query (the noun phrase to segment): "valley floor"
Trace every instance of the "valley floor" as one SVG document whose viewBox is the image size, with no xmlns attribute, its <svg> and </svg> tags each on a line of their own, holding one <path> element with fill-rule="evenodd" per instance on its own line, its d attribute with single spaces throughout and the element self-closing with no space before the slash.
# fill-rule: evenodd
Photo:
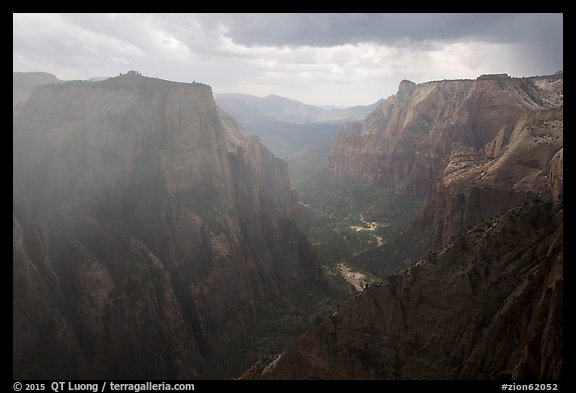
<svg viewBox="0 0 576 393">
<path fill-rule="evenodd" d="M 338 267 L 342 275 L 347 282 L 354 286 L 355 289 L 360 292 L 369 284 L 378 280 L 378 278 L 366 272 L 351 269 L 345 262 L 338 263 Z"/>
</svg>

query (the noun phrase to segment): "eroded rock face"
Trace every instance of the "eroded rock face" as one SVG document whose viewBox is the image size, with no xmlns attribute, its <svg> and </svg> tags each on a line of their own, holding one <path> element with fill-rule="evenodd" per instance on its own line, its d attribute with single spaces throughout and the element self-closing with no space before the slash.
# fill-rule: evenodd
<svg viewBox="0 0 576 393">
<path fill-rule="evenodd" d="M 497 215 L 510 208 L 536 198 L 547 200 L 557 200 L 562 193 L 563 108 L 555 108 L 529 112 L 518 121 L 507 137 L 500 138 L 506 134 L 501 131 L 493 141 L 488 144 L 480 151 L 461 146 L 455 148 L 440 171 L 439 178 L 429 194 L 424 214 L 433 218 L 436 237 L 434 246 L 439 247 L 484 218 Z"/>
<path fill-rule="evenodd" d="M 518 137 L 524 138 L 522 129 L 535 120 L 531 117 L 547 117 L 536 112 L 563 108 L 563 80 L 561 76 L 550 76 L 521 79 L 491 80 L 462 80 L 431 82 L 417 84 L 402 80 L 397 94 L 390 97 L 362 122 L 347 126 L 333 144 L 332 153 L 328 165 L 331 170 L 345 173 L 353 177 L 373 183 L 394 187 L 397 192 L 425 196 L 436 179 L 439 170 L 457 146 L 465 146 L 481 153 L 487 160 L 499 158 L 511 147 L 516 147 Z M 542 145 L 547 136 L 547 127 L 539 127 L 539 131 L 530 130 Z M 549 113 L 550 122 L 562 122 L 562 115 Z M 563 144 L 560 138 L 559 143 L 546 140 L 557 148 Z M 561 130 L 561 124 L 556 123 L 554 127 Z M 549 136 L 556 138 L 557 133 Z"/>
<path fill-rule="evenodd" d="M 268 379 L 534 379 L 554 380 L 563 378 L 563 203 L 559 202 L 554 205 L 541 203 L 514 209 L 471 230 L 443 249 L 429 254 L 409 269 L 387 277 L 380 283 L 369 287 L 337 308 L 319 324 L 289 345 L 285 351 L 270 362 L 257 364 L 245 374 L 243 378 Z"/>
<path fill-rule="evenodd" d="M 254 300 L 280 294 L 286 288 L 309 282 L 324 283 L 319 263 L 307 240 L 286 216 L 295 208 L 295 196 L 289 185 L 287 165 L 267 151 L 257 139 L 247 137 L 234 121 L 215 106 L 209 85 L 176 83 L 129 74 L 99 82 L 71 82 L 38 88 L 14 120 L 13 168 L 14 232 L 13 280 L 14 284 L 14 378 L 201 378 L 205 365 L 223 344 L 254 322 Z"/>
<path fill-rule="evenodd" d="M 562 195 L 563 179 L 563 81 L 562 74 L 544 77 L 445 81 L 417 84 L 402 80 L 398 93 L 388 99 L 375 111 L 362 122 L 348 125 L 334 142 L 328 168 L 368 182 L 393 188 L 397 193 L 421 197 L 423 201 L 422 217 L 412 230 L 415 244 L 421 249 L 441 247 L 463 231 L 475 225 L 485 218 L 497 215 L 515 206 L 535 199 L 556 200 Z"/>
</svg>

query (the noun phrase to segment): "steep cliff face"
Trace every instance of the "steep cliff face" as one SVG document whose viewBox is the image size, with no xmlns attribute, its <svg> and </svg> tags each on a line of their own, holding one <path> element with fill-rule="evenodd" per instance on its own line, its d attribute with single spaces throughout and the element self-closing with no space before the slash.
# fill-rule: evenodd
<svg viewBox="0 0 576 393">
<path fill-rule="evenodd" d="M 431 82 L 418 84 L 402 80 L 397 94 L 389 98 L 363 122 L 347 125 L 334 143 L 328 165 L 330 169 L 375 184 L 394 189 L 397 194 L 420 197 L 423 201 L 423 213 L 413 232 L 419 232 L 414 237 L 426 240 L 415 240 L 421 250 L 439 247 L 484 218 L 500 214 L 510 208 L 534 199 L 555 200 L 562 194 L 563 180 L 563 81 L 562 74 L 544 77 L 465 80 Z M 424 228 L 428 236 L 421 236 Z"/>
<path fill-rule="evenodd" d="M 397 95 L 390 97 L 361 123 L 354 123 L 345 128 L 334 143 L 331 156 L 328 164 L 329 168 L 372 183 L 394 187 L 398 192 L 424 196 L 428 191 L 444 161 L 453 151 L 455 145 L 463 145 L 478 151 L 483 151 L 488 158 L 496 158 L 503 154 L 514 141 L 516 134 L 510 135 L 520 122 L 526 122 L 528 113 L 551 108 L 563 108 L 563 80 L 561 76 L 550 76 L 521 79 L 489 80 L 464 80 L 444 81 L 415 84 L 409 81 L 401 81 Z"/>
<path fill-rule="evenodd" d="M 290 187 L 286 164 L 269 153 L 256 139 L 247 137 L 234 121 L 215 106 L 209 85 L 167 82 L 132 73 L 100 82 L 71 82 L 38 88 L 14 119 L 13 168 L 14 232 L 14 357 L 14 378 L 60 378 L 85 377 L 134 378 L 201 378 L 204 366 L 225 342 L 254 322 L 253 301 L 280 294 L 286 287 L 324 282 L 318 261 L 306 239 L 287 216 L 295 207 L 295 196 Z"/>
<path fill-rule="evenodd" d="M 494 219 L 486 221 L 441 250 L 429 254 L 409 269 L 387 277 L 349 300 L 336 309 L 319 324 L 289 345 L 285 351 L 270 362 L 257 364 L 245 374 L 244 378 L 275 379 L 561 379 L 563 374 L 563 206 L 562 201 L 555 203 L 538 203 L 513 209 Z"/>
<path fill-rule="evenodd" d="M 563 108 L 555 108 L 530 112 L 520 118 L 508 136 L 501 130 L 495 139 L 478 152 L 468 147 L 458 146 L 450 154 L 444 167 L 440 170 L 438 179 L 431 191 L 425 204 L 424 215 L 432 218 L 435 237 L 434 246 L 438 247 L 446 243 L 469 227 L 476 224 L 486 217 L 497 215 L 510 208 L 531 199 L 557 200 L 562 193 Z"/>
</svg>

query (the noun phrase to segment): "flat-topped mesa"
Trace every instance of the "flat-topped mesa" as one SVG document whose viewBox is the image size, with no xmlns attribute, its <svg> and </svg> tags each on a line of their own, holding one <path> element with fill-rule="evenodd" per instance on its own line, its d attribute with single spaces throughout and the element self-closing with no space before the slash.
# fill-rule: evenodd
<svg viewBox="0 0 576 393">
<path fill-rule="evenodd" d="M 189 189 L 195 184 L 201 183 L 206 186 L 198 192 L 205 197 L 229 205 L 232 199 L 231 190 L 225 184 L 229 174 L 224 163 L 227 153 L 226 132 L 220 121 L 210 86 L 200 84 L 180 83 L 145 77 L 135 74 L 129 74 L 97 82 L 76 81 L 44 86 L 36 90 L 27 104 L 27 113 L 16 120 L 15 133 L 16 142 L 27 135 L 36 135 L 32 124 L 42 118 L 51 118 L 48 131 L 38 136 L 45 141 L 38 145 L 34 157 L 48 159 L 57 151 L 69 146 L 67 156 L 75 155 L 69 160 L 90 158 L 91 168 L 84 183 L 102 183 L 114 190 L 134 181 L 134 173 L 143 165 L 149 166 L 157 161 L 158 179 L 166 191 L 173 194 Z M 59 163 L 61 175 L 55 174 L 51 181 L 55 183 L 41 190 L 48 193 L 41 198 L 46 203 L 58 200 L 55 194 L 65 197 L 61 190 L 67 190 L 69 164 Z M 35 174 L 31 167 L 35 160 L 27 157 L 21 149 L 30 149 L 29 144 L 14 143 L 16 174 L 29 169 L 28 174 Z M 213 176 L 220 172 L 223 176 Z M 245 136 L 239 142 L 245 142 Z"/>
<path fill-rule="evenodd" d="M 330 169 L 373 183 L 394 187 L 398 192 L 424 196 L 429 190 L 421 185 L 430 185 L 444 161 L 450 154 L 455 142 L 479 150 L 494 140 L 502 130 L 512 130 L 527 112 L 563 107 L 563 80 L 555 75 L 548 77 L 518 78 L 481 78 L 477 80 L 436 81 L 419 84 L 402 80 L 397 94 L 390 97 L 362 122 L 362 131 L 360 136 L 350 139 L 349 132 L 344 132 L 334 142 L 328 165 Z"/>
<path fill-rule="evenodd" d="M 510 77 L 507 73 L 499 73 L 497 74 L 483 74 L 477 77 L 477 80 L 499 80 L 511 78 Z"/>
<path fill-rule="evenodd" d="M 235 121 L 216 107 L 210 86 L 197 83 L 176 83 L 130 73 L 98 82 L 70 82 L 39 87 L 14 118 L 13 140 L 14 270 L 14 378 L 153 378 L 184 379 L 205 376 L 206 364 L 228 342 L 255 322 L 255 303 L 299 285 L 322 286 L 324 279 L 316 256 L 307 240 L 287 214 L 297 203 L 288 178 L 287 164 L 271 154 L 256 138 L 246 136 Z"/>
</svg>

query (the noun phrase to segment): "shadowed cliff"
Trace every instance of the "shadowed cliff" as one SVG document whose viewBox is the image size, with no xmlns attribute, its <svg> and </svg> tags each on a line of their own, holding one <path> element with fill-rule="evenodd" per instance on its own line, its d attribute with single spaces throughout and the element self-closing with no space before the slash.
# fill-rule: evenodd
<svg viewBox="0 0 576 393">
<path fill-rule="evenodd" d="M 385 278 L 342 304 L 319 324 L 291 343 L 284 352 L 269 362 L 259 362 L 242 376 L 248 379 L 487 379 L 554 380 L 563 378 L 563 205 L 562 201 L 555 203 L 538 203 L 513 209 L 495 219 L 487 220 L 440 250 L 430 253 L 412 267 Z"/>
<path fill-rule="evenodd" d="M 297 202 L 289 183 L 287 165 L 267 151 L 255 137 L 247 137 L 234 120 L 216 107 L 209 85 L 187 84 L 148 78 L 133 72 L 100 82 L 72 82 L 38 87 L 14 118 L 13 141 L 13 376 L 17 379 L 44 378 L 195 378 L 204 375 L 207 365 L 223 345 L 254 323 L 254 301 L 279 295 L 286 289 L 304 285 L 321 286 L 324 282 L 317 258 L 305 237 L 288 217 Z"/>
</svg>

